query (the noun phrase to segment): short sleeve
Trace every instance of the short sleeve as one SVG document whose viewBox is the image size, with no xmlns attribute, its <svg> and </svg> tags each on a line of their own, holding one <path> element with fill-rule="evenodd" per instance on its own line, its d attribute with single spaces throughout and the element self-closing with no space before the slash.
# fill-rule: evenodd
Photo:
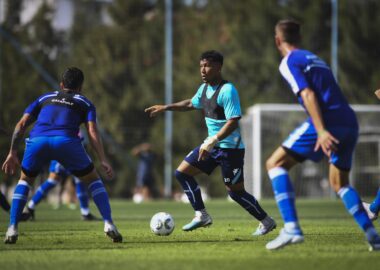
<svg viewBox="0 0 380 270">
<path fill-rule="evenodd" d="M 218 100 L 218 104 L 224 108 L 224 112 L 227 120 L 234 118 L 240 118 L 241 116 L 241 110 L 240 101 L 237 89 L 231 84 L 229 83 L 223 86 L 219 95 Z"/>
<path fill-rule="evenodd" d="M 196 93 L 191 100 L 193 107 L 197 109 L 202 109 L 202 105 L 201 100 L 202 94 L 205 84 L 202 84 L 198 89 Z"/>
<path fill-rule="evenodd" d="M 291 53 L 289 56 L 284 58 L 280 66 L 280 71 L 282 75 L 286 80 L 289 84 L 294 94 L 298 95 L 300 91 L 304 89 L 309 87 L 309 85 L 304 74 L 303 69 L 304 71 L 305 61 L 304 56 L 300 56 L 295 53 Z"/>
<path fill-rule="evenodd" d="M 40 113 L 41 109 L 40 103 L 38 99 L 36 100 L 32 103 L 25 109 L 24 114 L 29 114 L 33 116 L 35 118 L 37 118 L 39 113 Z"/>
<path fill-rule="evenodd" d="M 96 109 L 94 105 L 92 103 L 89 107 L 89 108 L 86 115 L 86 121 L 88 122 L 92 121 L 90 122 L 96 122 Z"/>
</svg>

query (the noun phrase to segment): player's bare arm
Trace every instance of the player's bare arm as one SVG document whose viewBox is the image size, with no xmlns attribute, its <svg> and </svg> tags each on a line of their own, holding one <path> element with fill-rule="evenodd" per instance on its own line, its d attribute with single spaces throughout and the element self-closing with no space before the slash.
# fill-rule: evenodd
<svg viewBox="0 0 380 270">
<path fill-rule="evenodd" d="M 17 167 L 20 164 L 17 155 L 17 150 L 20 143 L 23 140 L 25 132 L 29 125 L 33 123 L 35 119 L 29 114 L 24 114 L 17 124 L 16 125 L 12 136 L 10 150 L 8 155 L 5 161 L 2 166 L 2 170 L 7 174 L 11 174 L 12 175 L 14 174 Z"/>
<path fill-rule="evenodd" d="M 220 140 L 222 140 L 230 135 L 233 131 L 237 129 L 239 125 L 238 122 L 240 118 L 231 118 L 233 119 L 229 119 L 217 134 L 211 137 L 207 138 L 200 148 L 198 160 L 202 160 L 206 159 L 213 148 Z"/>
<path fill-rule="evenodd" d="M 101 163 L 101 165 L 109 179 L 112 179 L 114 175 L 113 169 L 109 162 L 108 161 L 105 155 L 103 144 L 100 136 L 98 130 L 96 123 L 92 121 L 86 122 L 86 126 L 91 144 L 97 155 Z"/>
<path fill-rule="evenodd" d="M 377 98 L 380 99 L 380 89 L 378 89 L 374 92 Z"/>
<path fill-rule="evenodd" d="M 309 88 L 305 88 L 307 89 L 302 90 L 300 94 L 303 100 L 305 106 L 308 112 L 311 117 L 316 130 L 318 134 L 318 139 L 314 150 L 316 151 L 321 148 L 326 155 L 330 157 L 331 153 L 337 150 L 336 144 L 340 143 L 330 132 L 326 130 L 322 116 L 319 104 L 314 91 Z"/>
<path fill-rule="evenodd" d="M 155 105 L 145 109 L 144 111 L 147 113 L 149 113 L 150 117 L 154 117 L 160 113 L 161 113 L 165 111 L 186 111 L 195 110 L 195 109 L 192 104 L 191 99 L 187 99 L 176 103 L 165 105 Z"/>
</svg>

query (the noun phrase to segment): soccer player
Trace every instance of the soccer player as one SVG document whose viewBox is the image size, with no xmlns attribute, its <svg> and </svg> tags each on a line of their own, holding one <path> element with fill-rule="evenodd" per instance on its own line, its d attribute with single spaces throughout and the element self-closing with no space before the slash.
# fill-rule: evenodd
<svg viewBox="0 0 380 270">
<path fill-rule="evenodd" d="M 35 208 L 48 193 L 51 190 L 59 183 L 63 186 L 66 179 L 72 174 L 63 167 L 60 163 L 55 160 L 50 162 L 49 173 L 48 179 L 38 187 L 35 193 L 32 198 L 27 205 L 27 210 L 22 218 L 23 219 L 28 219 L 35 220 Z M 73 179 L 75 184 L 77 197 L 79 201 L 81 214 L 84 221 L 89 221 L 98 220 L 95 216 L 91 214 L 89 207 L 89 199 L 86 187 L 82 181 L 78 178 L 73 175 Z M 63 189 L 62 187 L 59 196 L 59 201 L 61 201 L 61 197 Z"/>
<path fill-rule="evenodd" d="M 166 105 L 155 105 L 145 110 L 152 117 L 167 110 L 180 111 L 203 110 L 208 131 L 208 136 L 202 144 L 190 152 L 175 171 L 175 176 L 183 188 L 195 212 L 195 216 L 191 222 L 182 227 L 183 231 L 189 231 L 212 224 L 211 216 L 206 211 L 201 195 L 201 191 L 194 177 L 202 173 L 210 174 L 217 166 L 221 167 L 224 183 L 230 196 L 234 200 L 260 222 L 259 226 L 253 235 L 263 235 L 273 230 L 276 226 L 275 222 L 262 208 L 256 199 L 245 190 L 243 172 L 244 155 L 245 151 L 240 132 L 239 123 L 241 116 L 241 111 L 238 93 L 233 84 L 223 79 L 221 72 L 223 63 L 223 55 L 216 51 L 205 51 L 200 58 L 200 73 L 203 81 L 193 98 Z"/>
<path fill-rule="evenodd" d="M 267 244 L 266 248 L 270 250 L 277 249 L 287 245 L 303 242 L 304 238 L 298 219 L 295 206 L 295 196 L 288 172 L 294 165 L 307 159 L 317 162 L 323 158 L 324 154 L 330 158 L 329 177 L 331 186 L 339 195 L 348 211 L 353 217 L 366 236 L 371 250 L 380 250 L 380 238 L 368 216 L 362 206 L 361 199 L 355 190 L 349 184 L 349 173 L 351 166 L 353 153 L 358 136 L 358 123 L 354 112 L 348 104 L 332 74 L 331 70 L 322 59 L 310 52 L 299 48 L 301 36 L 299 23 L 292 20 L 282 20 L 277 23 L 275 29 L 275 43 L 283 58 L 280 65 L 280 71 L 291 87 L 299 102 L 305 109 L 309 117 L 305 122 L 298 127 L 270 157 L 266 164 L 269 176 L 271 180 L 277 204 L 284 221 L 284 227 L 277 238 Z"/>
<path fill-rule="evenodd" d="M 17 149 L 27 128 L 32 122 L 36 122 L 26 141 L 26 147 L 21 165 L 22 173 L 13 195 L 10 216 L 10 223 L 3 242 L 10 244 L 16 243 L 18 236 L 17 224 L 26 202 L 30 187 L 44 165 L 51 160 L 57 160 L 74 175 L 86 183 L 96 205 L 104 220 L 104 233 L 115 242 L 122 242 L 122 237 L 113 223 L 108 195 L 101 179 L 94 167 L 93 162 L 87 154 L 78 135 L 80 124 L 85 123 L 91 144 L 95 151 L 108 178 L 113 178 L 113 170 L 106 158 L 102 142 L 96 124 L 96 110 L 94 105 L 81 93 L 84 76 L 82 71 L 74 66 L 64 71 L 60 85 L 60 91 L 51 92 L 41 96 L 26 108 L 24 114 L 16 126 L 12 138 L 10 151 L 2 167 L 6 174 L 14 174 L 18 164 Z"/>
<path fill-rule="evenodd" d="M 363 206 L 366 211 L 368 215 L 371 220 L 376 220 L 380 211 L 380 187 L 379 189 L 376 196 L 376 197 L 372 203 L 371 204 L 364 202 L 363 201 Z M 379 100 L 380 98 L 380 89 L 379 89 L 375 91 L 375 94 Z"/>
</svg>

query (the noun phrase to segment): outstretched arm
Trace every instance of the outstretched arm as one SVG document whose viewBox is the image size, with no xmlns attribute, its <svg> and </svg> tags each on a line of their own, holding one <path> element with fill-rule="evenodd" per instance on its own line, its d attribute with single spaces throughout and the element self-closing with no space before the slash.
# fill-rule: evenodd
<svg viewBox="0 0 380 270">
<path fill-rule="evenodd" d="M 106 158 L 102 141 L 97 128 L 96 122 L 90 121 L 86 123 L 86 127 L 88 132 L 90 142 L 92 147 L 95 151 L 101 163 L 101 165 L 106 174 L 109 179 L 113 178 L 114 172 L 113 174 L 113 169 L 112 167 Z"/>
<path fill-rule="evenodd" d="M 155 105 L 145 109 L 145 112 L 149 113 L 150 117 L 154 117 L 158 114 L 165 111 L 186 111 L 195 110 L 195 109 L 191 101 L 191 99 L 187 99 L 176 103 L 165 105 Z"/>
<path fill-rule="evenodd" d="M 300 94 L 303 100 L 305 106 L 308 112 L 312 119 L 313 123 L 318 135 L 318 139 L 314 150 L 316 151 L 321 147 L 323 151 L 327 156 L 330 156 L 332 152 L 337 150 L 336 146 L 339 142 L 330 132 L 325 129 L 325 127 L 320 108 L 317 98 L 313 90 L 306 88 Z"/>
<path fill-rule="evenodd" d="M 11 174 L 12 175 L 14 174 L 17 167 L 20 164 L 17 155 L 17 150 L 20 143 L 23 140 L 25 132 L 29 125 L 33 123 L 35 119 L 29 114 L 24 114 L 17 124 L 16 124 L 12 137 L 10 149 L 9 153 L 5 161 L 2 166 L 2 170 L 7 174 Z"/>
</svg>

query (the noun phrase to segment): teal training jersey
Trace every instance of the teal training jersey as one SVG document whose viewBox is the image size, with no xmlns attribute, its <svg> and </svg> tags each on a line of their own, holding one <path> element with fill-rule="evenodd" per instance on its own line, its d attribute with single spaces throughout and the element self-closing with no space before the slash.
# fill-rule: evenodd
<svg viewBox="0 0 380 270">
<path fill-rule="evenodd" d="M 211 118 L 205 117 L 206 124 L 208 129 L 208 136 L 216 135 L 229 119 L 241 117 L 241 110 L 239 97 L 237 89 L 229 82 L 222 86 L 219 95 L 217 99 L 217 104 L 224 109 L 226 120 L 216 120 Z M 216 146 L 222 148 L 232 148 L 243 149 L 244 147 L 240 132 L 240 127 L 236 128 L 229 136 L 219 142 Z M 203 109 L 201 101 L 202 94 L 205 84 L 203 83 L 198 89 L 191 101 L 195 109 Z M 212 86 L 208 85 L 206 92 L 206 97 L 210 99 L 217 89 L 218 86 Z"/>
</svg>

